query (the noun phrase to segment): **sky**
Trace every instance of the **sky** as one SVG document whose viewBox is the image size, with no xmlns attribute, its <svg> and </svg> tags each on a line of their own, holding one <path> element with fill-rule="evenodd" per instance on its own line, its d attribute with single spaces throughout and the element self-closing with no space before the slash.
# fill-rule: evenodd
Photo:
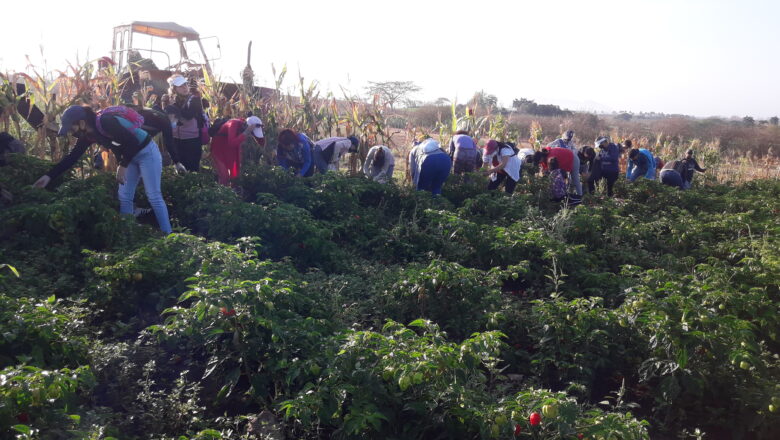
<svg viewBox="0 0 780 440">
<path fill-rule="evenodd" d="M 322 88 L 341 95 L 341 87 L 360 94 L 369 81 L 413 81 L 423 89 L 414 98 L 429 101 L 442 97 L 465 102 L 478 90 L 495 95 L 504 107 L 521 97 L 576 110 L 654 112 L 707 116 L 768 118 L 780 114 L 780 25 L 780 0 L 612 0 L 480 1 L 396 0 L 386 2 L 341 0 L 232 2 L 220 10 L 215 2 L 173 2 L 134 0 L 131 7 L 108 7 L 111 3 L 84 0 L 78 4 L 47 0 L 34 3 L 42 13 L 28 11 L 0 25 L 0 71 L 25 71 L 28 54 L 33 64 L 63 71 L 69 61 L 93 59 L 110 53 L 113 27 L 133 21 L 172 21 L 195 29 L 203 36 L 218 36 L 222 55 L 213 65 L 222 80 L 237 80 L 246 63 L 247 43 L 253 40 L 252 65 L 258 85 L 272 85 L 271 65 L 289 68 L 285 86 L 293 88 L 300 73 L 307 83 L 316 80 Z M 214 54 L 215 40 L 207 40 L 206 47 Z"/>
</svg>

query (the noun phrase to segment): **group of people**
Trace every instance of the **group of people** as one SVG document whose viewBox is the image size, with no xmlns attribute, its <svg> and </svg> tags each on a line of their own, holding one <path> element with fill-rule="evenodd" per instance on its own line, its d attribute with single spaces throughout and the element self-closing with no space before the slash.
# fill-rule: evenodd
<svg viewBox="0 0 780 440">
<path fill-rule="evenodd" d="M 302 177 L 338 170 L 341 159 L 346 153 L 356 153 L 361 145 L 357 136 L 330 137 L 314 142 L 306 134 L 287 129 L 279 131 L 275 155 L 267 149 L 261 119 L 256 116 L 210 121 L 203 110 L 207 104 L 197 94 L 193 94 L 186 78 L 176 75 L 169 78 L 170 92 L 161 102 L 161 108 L 150 109 L 118 106 L 96 111 L 88 106 L 72 106 L 63 113 L 58 135 L 73 135 L 78 140 L 70 153 L 35 182 L 34 186 L 42 188 L 75 164 L 92 144 L 112 150 L 117 160 L 118 196 L 121 214 L 135 214 L 134 199 L 137 186 L 142 180 L 149 204 L 163 233 L 171 233 L 169 215 L 161 192 L 162 155 L 153 138 L 159 133 L 176 172 L 199 172 L 204 144 L 210 144 L 210 155 L 220 184 L 231 185 L 240 174 L 242 162 L 258 163 L 262 158 L 269 164 L 276 164 Z M 524 164 L 533 164 L 549 175 L 551 200 L 578 203 L 585 189 L 594 193 L 596 183 L 605 180 L 608 195 L 612 196 L 619 173 L 619 161 L 624 149 L 629 149 L 627 179 L 632 182 L 640 178 L 655 179 L 656 168 L 660 169 L 661 183 L 689 189 L 694 171 L 704 172 L 689 151 L 685 158 L 664 164 L 647 150 L 632 148 L 630 141 L 625 141 L 625 147 L 612 143 L 605 135 L 596 139 L 594 147 L 575 148 L 573 131 L 569 131 L 539 151 L 491 139 L 480 148 L 467 131 L 458 131 L 452 137 L 446 152 L 436 139 L 429 138 L 415 144 L 408 155 L 408 170 L 415 189 L 439 195 L 449 174 L 481 173 L 488 178 L 487 188 L 494 191 L 503 185 L 505 193 L 513 193 L 522 176 Z M 368 179 L 381 183 L 391 182 L 396 159 L 391 149 L 382 144 L 369 148 L 362 170 Z"/>
<path fill-rule="evenodd" d="M 413 185 L 419 190 L 428 190 L 437 196 L 450 173 L 463 174 L 478 171 L 490 177 L 486 188 L 496 191 L 502 184 L 506 193 L 512 194 L 521 178 L 524 164 L 533 164 L 550 177 L 550 198 L 554 201 L 566 201 L 573 205 L 579 203 L 585 191 L 595 193 L 597 183 L 604 181 L 608 197 L 613 195 L 613 188 L 620 175 L 620 156 L 628 150 L 626 179 L 632 183 L 641 178 L 656 180 L 656 171 L 660 170 L 659 180 L 664 184 L 686 189 L 690 188 L 694 172 L 706 172 L 696 161 L 692 150 L 688 150 L 684 158 L 665 163 L 645 148 L 633 148 L 631 140 L 626 140 L 623 145 L 613 143 L 607 136 L 601 136 L 596 139 L 593 146 L 576 147 L 574 143 L 574 130 L 567 130 L 561 136 L 538 151 L 531 148 L 519 148 L 513 143 L 489 139 L 481 149 L 467 131 L 458 131 L 453 135 L 446 153 L 434 139 L 427 139 L 414 146 L 409 154 L 408 163 Z"/>
</svg>

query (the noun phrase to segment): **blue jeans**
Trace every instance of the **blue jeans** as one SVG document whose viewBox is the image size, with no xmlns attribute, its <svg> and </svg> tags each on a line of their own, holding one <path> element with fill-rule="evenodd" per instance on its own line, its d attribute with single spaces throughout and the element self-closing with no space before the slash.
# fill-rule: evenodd
<svg viewBox="0 0 780 440">
<path fill-rule="evenodd" d="M 171 234 L 171 227 L 167 207 L 162 196 L 161 187 L 162 157 L 156 144 L 152 141 L 134 156 L 127 168 L 126 175 L 126 184 L 119 184 L 118 195 L 121 214 L 134 214 L 134 197 L 139 180 L 142 180 L 147 197 L 156 217 L 159 226 L 163 233 Z"/>
<path fill-rule="evenodd" d="M 424 190 L 431 191 L 433 196 L 441 194 L 443 184 L 449 176 L 452 163 L 451 159 L 448 154 L 439 153 L 429 155 L 424 159 L 418 181 L 417 190 Z"/>
</svg>

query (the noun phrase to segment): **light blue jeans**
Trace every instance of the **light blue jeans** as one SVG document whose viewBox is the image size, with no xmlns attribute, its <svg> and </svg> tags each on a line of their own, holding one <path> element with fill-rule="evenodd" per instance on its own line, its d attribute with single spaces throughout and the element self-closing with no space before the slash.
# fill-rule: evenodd
<svg viewBox="0 0 780 440">
<path fill-rule="evenodd" d="M 167 207 L 162 196 L 161 187 L 162 159 L 157 145 L 152 141 L 134 156 L 127 168 L 126 175 L 126 184 L 119 184 L 118 193 L 121 214 L 134 214 L 134 197 L 139 180 L 142 180 L 147 197 L 155 215 L 162 233 L 171 234 L 171 227 Z"/>
</svg>

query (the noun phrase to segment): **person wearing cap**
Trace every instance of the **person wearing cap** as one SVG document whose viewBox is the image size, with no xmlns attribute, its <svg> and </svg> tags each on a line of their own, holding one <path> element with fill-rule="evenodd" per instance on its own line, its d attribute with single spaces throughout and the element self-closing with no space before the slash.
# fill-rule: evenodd
<svg viewBox="0 0 780 440">
<path fill-rule="evenodd" d="M 513 193 L 521 176 L 522 161 L 511 145 L 491 139 L 486 144 L 483 150 L 482 161 L 484 169 L 482 173 L 489 177 L 487 190 L 496 190 L 503 182 L 505 191 L 508 195 Z"/>
<path fill-rule="evenodd" d="M 450 141 L 448 153 L 453 161 L 453 174 L 462 174 L 469 173 L 482 166 L 481 156 L 473 139 L 466 130 L 460 130 L 455 133 Z"/>
<path fill-rule="evenodd" d="M 348 137 L 333 137 L 320 140 L 314 143 L 312 151 L 312 157 L 315 165 L 318 171 L 323 174 L 330 170 L 333 171 L 338 171 L 341 157 L 347 153 L 356 153 L 360 142 L 357 137 L 353 136 Z"/>
<path fill-rule="evenodd" d="M 391 150 L 387 146 L 380 145 L 370 148 L 363 166 L 363 173 L 370 179 L 375 182 L 382 183 L 387 183 L 391 181 L 394 170 L 394 164 L 395 160 Z"/>
<path fill-rule="evenodd" d="M 567 171 L 571 173 L 571 185 L 579 196 L 581 196 L 583 192 L 579 173 L 580 171 L 580 160 L 577 149 L 573 140 L 575 133 L 573 130 L 567 130 L 559 138 L 547 145 L 548 148 L 563 148 L 571 150 L 574 154 L 572 158 L 572 171 Z M 559 164 L 561 161 L 559 158 Z"/>
<path fill-rule="evenodd" d="M 161 189 L 162 158 L 159 150 L 151 135 L 142 126 L 138 127 L 126 118 L 114 113 L 97 114 L 88 106 L 71 106 L 61 116 L 61 127 L 57 135 L 64 136 L 70 134 L 78 139 L 76 146 L 64 159 L 45 175 L 38 179 L 33 186 L 43 189 L 53 179 L 75 163 L 86 151 L 89 146 L 96 143 L 112 150 L 119 161 L 116 177 L 119 184 L 118 195 L 121 214 L 134 214 L 134 200 L 137 184 L 142 180 L 147 197 L 162 232 L 166 234 L 172 233 L 167 207 L 163 199 Z"/>
<path fill-rule="evenodd" d="M 683 165 L 682 174 L 681 176 L 683 180 L 683 189 L 690 189 L 692 186 L 692 182 L 694 174 L 694 171 L 703 173 L 706 172 L 706 169 L 700 167 L 700 166 L 694 157 L 694 150 L 688 149 L 686 152 L 686 156 L 681 160 Z"/>
<path fill-rule="evenodd" d="M 660 180 L 662 184 L 679 188 L 681 190 L 685 189 L 684 187 L 682 175 L 684 167 L 682 160 L 674 160 L 672 161 L 668 161 L 663 167 L 660 172 Z"/>
<path fill-rule="evenodd" d="M 284 129 L 278 134 L 277 160 L 279 165 L 285 169 L 293 169 L 297 175 L 304 177 L 309 177 L 313 175 L 315 169 L 312 158 L 313 143 L 304 133 L 297 133 L 291 129 Z"/>
<path fill-rule="evenodd" d="M 441 195 L 442 187 L 449 175 L 452 165 L 452 160 L 448 154 L 442 149 L 439 142 L 433 139 L 429 138 L 424 140 L 414 147 L 410 153 L 409 158 L 409 167 L 414 187 L 419 191 L 425 190 L 431 192 L 433 196 Z"/>
<path fill-rule="evenodd" d="M 206 123 L 203 108 L 203 103 L 200 97 L 190 92 L 188 81 L 185 77 L 177 74 L 167 79 L 170 86 L 168 103 L 163 110 L 171 118 L 174 140 L 180 161 L 187 170 L 195 172 L 199 171 L 202 154 L 203 137 L 202 131 Z"/>
<path fill-rule="evenodd" d="M 588 190 L 591 194 L 595 193 L 595 184 L 602 180 L 606 180 L 607 192 L 607 197 L 613 197 L 613 187 L 619 176 L 619 171 L 620 149 L 616 144 L 610 142 L 608 137 L 602 136 L 595 140 L 595 147 L 598 151 L 591 167 L 591 171 L 587 181 L 587 186 Z"/>
<path fill-rule="evenodd" d="M 245 119 L 231 119 L 222 124 L 212 138 L 211 147 L 211 155 L 218 177 L 218 182 L 223 185 L 228 185 L 240 175 L 242 162 L 244 162 L 244 145 L 250 137 L 259 144 L 264 144 L 263 124 L 259 117 L 251 116 Z"/>
</svg>

